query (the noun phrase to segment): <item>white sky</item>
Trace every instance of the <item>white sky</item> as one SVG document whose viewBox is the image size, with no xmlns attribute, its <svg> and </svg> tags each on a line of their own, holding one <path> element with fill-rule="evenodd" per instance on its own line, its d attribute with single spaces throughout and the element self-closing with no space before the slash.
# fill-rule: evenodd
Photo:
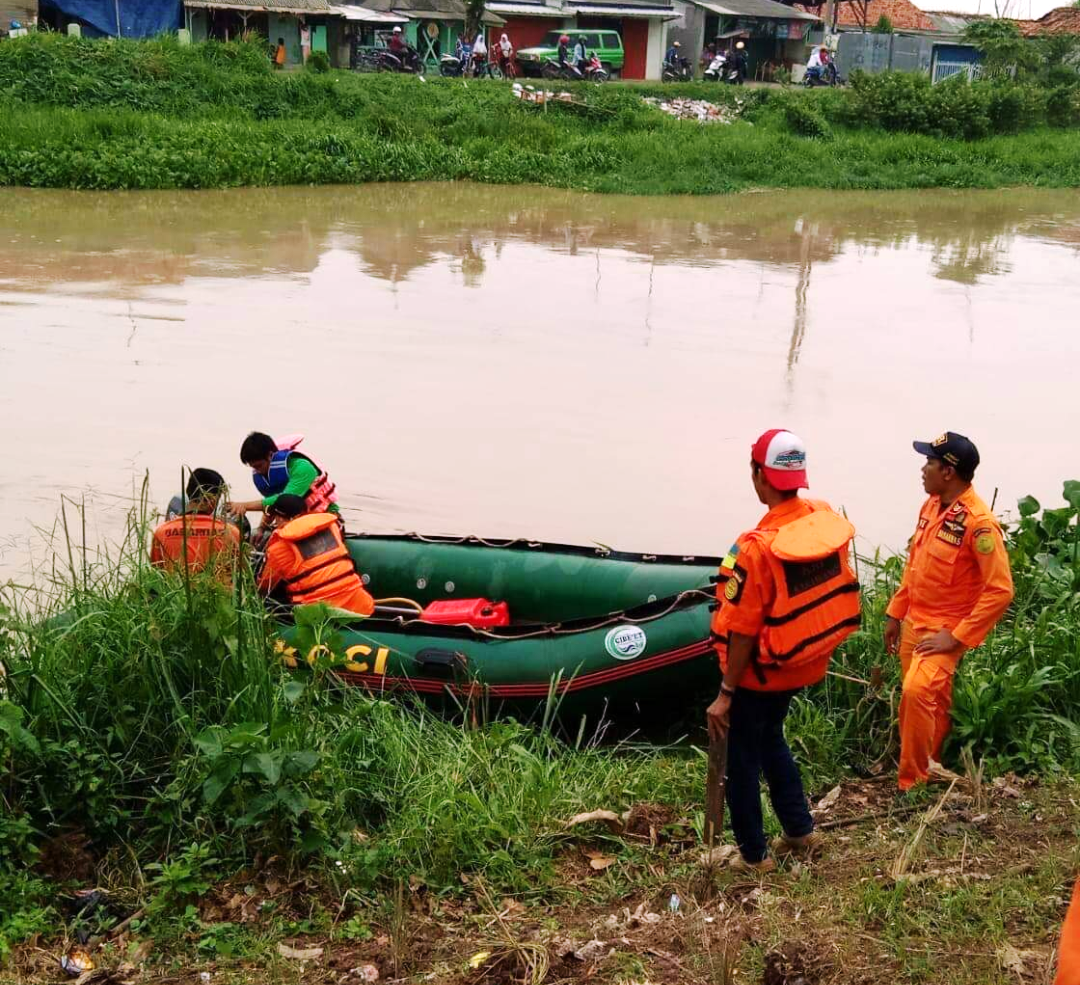
<svg viewBox="0 0 1080 985">
<path fill-rule="evenodd" d="M 1037 19 L 1055 7 L 1068 6 L 1068 0 L 998 0 L 998 4 L 1003 7 L 1008 3 L 1008 9 L 1000 11 L 1009 17 Z M 916 6 L 928 11 L 939 11 L 943 10 L 974 13 L 995 14 L 994 0 L 915 0 Z"/>
</svg>

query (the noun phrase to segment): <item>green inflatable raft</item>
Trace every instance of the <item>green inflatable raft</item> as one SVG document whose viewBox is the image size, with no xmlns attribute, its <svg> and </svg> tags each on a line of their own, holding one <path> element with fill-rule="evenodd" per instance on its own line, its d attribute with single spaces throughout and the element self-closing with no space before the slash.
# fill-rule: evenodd
<svg viewBox="0 0 1080 985">
<path fill-rule="evenodd" d="M 555 716 L 568 725 L 587 718 L 676 720 L 717 690 L 720 676 L 708 633 L 719 558 L 618 553 L 605 547 L 580 547 L 521 540 L 499 542 L 480 539 L 360 534 L 347 536 L 348 548 L 378 605 L 374 616 L 344 622 L 330 658 L 342 680 L 376 693 L 409 692 L 444 708 L 548 720 Z M 476 608 L 471 624 L 433 623 L 424 619 L 425 610 L 466 609 Z M 289 664 L 312 658 L 296 651 L 297 627 L 283 625 L 281 650 Z M 468 602 L 475 599 L 489 600 L 493 605 Z"/>
</svg>

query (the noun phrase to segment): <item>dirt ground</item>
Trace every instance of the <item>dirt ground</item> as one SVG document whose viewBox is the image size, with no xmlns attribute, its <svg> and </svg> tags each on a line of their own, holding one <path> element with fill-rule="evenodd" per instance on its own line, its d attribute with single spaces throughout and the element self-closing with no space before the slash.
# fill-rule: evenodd
<svg viewBox="0 0 1080 985">
<path fill-rule="evenodd" d="M 57 963 L 65 944 L 35 942 L 20 949 L 0 979 L 28 985 L 66 980 L 85 985 L 283 983 L 437 982 L 452 985 L 583 983 L 598 985 L 694 985 L 744 983 L 771 985 L 889 985 L 898 981 L 980 985 L 1051 982 L 1058 931 L 1076 872 L 1080 785 L 1039 785 L 1012 777 L 974 786 L 965 779 L 930 789 L 915 800 L 897 798 L 890 777 L 846 783 L 819 799 L 815 814 L 827 841 L 816 858 L 790 862 L 760 879 L 732 871 L 723 848 L 709 856 L 694 837 L 692 824 L 662 805 L 637 805 L 627 816 L 585 820 L 561 829 L 555 880 L 515 898 L 494 896 L 479 879 L 462 872 L 460 894 L 435 894 L 416 876 L 401 880 L 376 907 L 348 910 L 311 880 L 250 875 L 214 889 L 200 900 L 198 919 L 201 928 L 243 928 L 247 942 L 234 957 L 199 960 L 200 946 L 163 953 L 149 939 L 126 931 L 92 952 L 95 970 L 67 979 Z M 313 923 L 317 931 L 280 935 L 284 914 Z M 350 915 L 363 923 L 362 941 L 342 937 Z"/>
</svg>

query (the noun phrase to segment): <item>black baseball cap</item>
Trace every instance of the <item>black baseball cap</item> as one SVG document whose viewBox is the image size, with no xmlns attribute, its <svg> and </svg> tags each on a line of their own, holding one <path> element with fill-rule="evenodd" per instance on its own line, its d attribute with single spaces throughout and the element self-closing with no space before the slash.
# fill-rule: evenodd
<svg viewBox="0 0 1080 985">
<path fill-rule="evenodd" d="M 980 462 L 979 452 L 973 442 L 965 436 L 948 430 L 930 442 L 913 441 L 913 448 L 917 453 L 926 457 L 938 459 L 953 467 L 962 479 L 971 480 Z"/>
</svg>

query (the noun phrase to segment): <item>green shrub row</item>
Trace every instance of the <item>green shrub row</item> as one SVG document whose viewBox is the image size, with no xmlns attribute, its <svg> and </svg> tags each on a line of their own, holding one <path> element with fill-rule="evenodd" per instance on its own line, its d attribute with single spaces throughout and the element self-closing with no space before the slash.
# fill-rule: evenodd
<svg viewBox="0 0 1080 985">
<path fill-rule="evenodd" d="M 887 130 L 976 140 L 994 134 L 1010 134 L 1048 124 L 1055 127 L 1072 127 L 1080 125 L 1080 82 L 1046 87 L 1001 80 L 970 83 L 960 75 L 935 85 L 923 74 L 896 72 L 873 75 L 857 72 L 851 78 L 851 91 L 842 102 L 831 104 L 832 112 L 849 124 L 876 127 Z"/>
</svg>

